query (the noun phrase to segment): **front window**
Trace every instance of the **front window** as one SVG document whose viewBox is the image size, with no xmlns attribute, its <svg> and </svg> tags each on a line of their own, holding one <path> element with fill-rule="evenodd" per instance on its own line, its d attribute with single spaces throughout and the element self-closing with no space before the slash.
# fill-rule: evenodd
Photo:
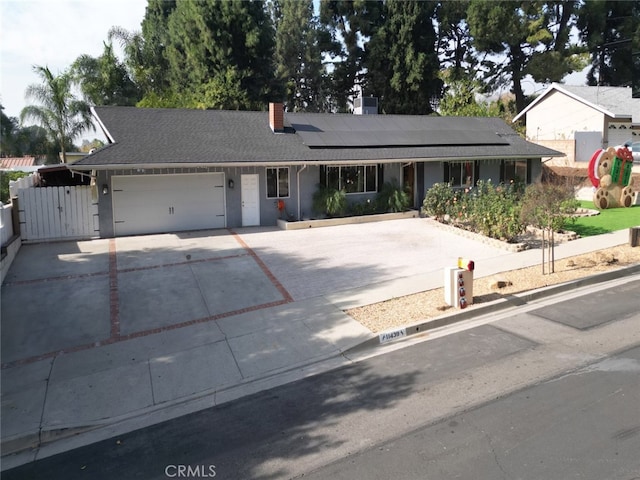
<svg viewBox="0 0 640 480">
<path fill-rule="evenodd" d="M 326 186 L 338 190 L 344 189 L 347 194 L 356 193 L 377 192 L 377 166 L 373 165 L 361 166 L 348 166 L 326 167 Z"/>
<path fill-rule="evenodd" d="M 284 198 L 289 197 L 289 167 L 280 167 L 276 168 L 266 168 L 267 190 L 267 198 Z"/>
<path fill-rule="evenodd" d="M 503 164 L 502 175 L 500 181 L 504 183 L 527 183 L 527 161 L 523 160 L 517 160 L 513 161 L 509 160 L 505 160 Z"/>
<path fill-rule="evenodd" d="M 447 182 L 453 187 L 472 187 L 474 184 L 474 163 L 469 161 L 470 162 L 448 162 L 448 168 L 445 168 L 445 182 Z"/>
</svg>

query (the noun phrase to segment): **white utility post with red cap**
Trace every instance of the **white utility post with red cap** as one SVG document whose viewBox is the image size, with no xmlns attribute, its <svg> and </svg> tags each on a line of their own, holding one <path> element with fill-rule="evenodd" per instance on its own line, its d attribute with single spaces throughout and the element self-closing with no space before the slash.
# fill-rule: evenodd
<svg viewBox="0 0 640 480">
<path fill-rule="evenodd" d="M 447 305 L 462 309 L 473 303 L 473 273 L 475 266 L 473 261 L 459 256 L 457 267 L 446 267 L 444 274 L 444 295 Z"/>
</svg>

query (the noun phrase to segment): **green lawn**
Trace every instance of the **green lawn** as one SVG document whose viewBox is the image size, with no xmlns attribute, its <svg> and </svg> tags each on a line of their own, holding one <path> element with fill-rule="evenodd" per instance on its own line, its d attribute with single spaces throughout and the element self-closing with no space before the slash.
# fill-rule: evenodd
<svg viewBox="0 0 640 480">
<path fill-rule="evenodd" d="M 579 218 L 573 223 L 567 223 L 566 228 L 573 231 L 584 237 L 602 234 L 624 229 L 634 226 L 640 226 L 640 206 L 637 205 L 629 208 L 617 208 L 602 210 L 599 215 L 590 217 L 583 217 Z M 580 201 L 581 207 L 585 208 L 596 209 L 592 201 Z"/>
</svg>

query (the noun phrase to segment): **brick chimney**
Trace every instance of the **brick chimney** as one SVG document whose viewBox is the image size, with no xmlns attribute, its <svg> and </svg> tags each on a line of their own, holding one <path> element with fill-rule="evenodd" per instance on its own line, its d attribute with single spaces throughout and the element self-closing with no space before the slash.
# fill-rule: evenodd
<svg viewBox="0 0 640 480">
<path fill-rule="evenodd" d="M 269 121 L 271 129 L 275 133 L 280 133 L 284 132 L 284 107 L 282 103 L 269 103 Z"/>
</svg>

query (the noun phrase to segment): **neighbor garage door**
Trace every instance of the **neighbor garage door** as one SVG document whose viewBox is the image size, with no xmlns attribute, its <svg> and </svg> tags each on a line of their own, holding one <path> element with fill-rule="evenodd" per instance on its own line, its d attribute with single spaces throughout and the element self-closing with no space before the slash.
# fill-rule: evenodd
<svg viewBox="0 0 640 480">
<path fill-rule="evenodd" d="M 148 175 L 116 176 L 112 177 L 112 189 L 114 228 L 116 236 L 148 233 L 156 233 L 226 227 L 224 173 L 207 173 L 205 174 Z"/>
</svg>

